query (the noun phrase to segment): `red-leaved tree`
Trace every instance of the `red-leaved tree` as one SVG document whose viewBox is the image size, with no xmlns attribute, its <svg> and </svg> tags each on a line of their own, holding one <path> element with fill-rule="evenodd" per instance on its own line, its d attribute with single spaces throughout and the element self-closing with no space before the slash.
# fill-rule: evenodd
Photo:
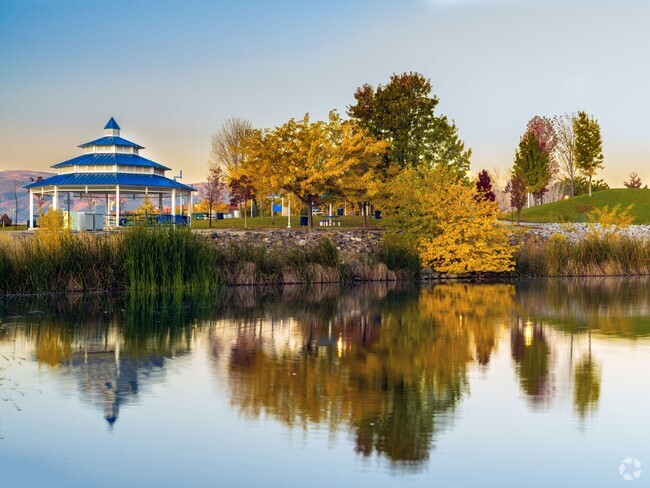
<svg viewBox="0 0 650 488">
<path fill-rule="evenodd" d="M 642 187 L 642 183 L 641 179 L 637 173 L 636 172 L 632 172 L 629 176 L 629 181 L 625 181 L 624 183 L 625 187 L 630 188 L 640 188 Z"/>
<path fill-rule="evenodd" d="M 229 184 L 230 200 L 231 205 L 238 205 L 241 212 L 241 206 L 247 202 L 245 201 L 251 200 L 255 198 L 254 188 L 250 179 L 245 174 L 239 178 L 232 179 Z M 247 227 L 246 212 L 245 207 L 243 212 L 244 216 L 244 227 Z"/>
<path fill-rule="evenodd" d="M 478 180 L 476 183 L 476 199 L 480 201 L 496 201 L 496 196 L 492 188 L 491 178 L 486 170 L 482 170 L 478 175 Z"/>
<path fill-rule="evenodd" d="M 526 202 L 526 183 L 523 177 L 520 173 L 516 172 L 513 175 L 510 182 L 511 194 L 511 207 L 517 210 L 518 223 L 520 223 L 520 215 L 521 211 L 524 207 Z"/>
<path fill-rule="evenodd" d="M 541 116 L 535 116 L 527 123 L 527 130 L 533 133 L 539 142 L 541 149 L 548 157 L 548 167 L 551 175 L 551 179 L 556 176 L 559 171 L 559 165 L 555 155 L 555 150 L 558 144 L 558 136 L 553 123 L 551 119 Z M 543 195 L 549 190 L 545 187 L 538 192 L 534 193 L 536 200 L 543 202 Z"/>
<path fill-rule="evenodd" d="M 213 208 L 221 199 L 225 190 L 224 174 L 220 166 L 212 163 L 209 168 L 207 180 L 204 187 L 203 196 L 208 205 L 209 213 L 209 226 L 212 227 L 212 212 Z"/>
</svg>

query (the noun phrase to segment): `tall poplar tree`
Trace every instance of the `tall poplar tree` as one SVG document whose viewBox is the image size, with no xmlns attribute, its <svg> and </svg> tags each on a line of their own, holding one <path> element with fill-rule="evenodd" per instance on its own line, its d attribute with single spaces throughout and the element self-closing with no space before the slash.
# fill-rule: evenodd
<svg viewBox="0 0 650 488">
<path fill-rule="evenodd" d="M 522 136 L 515 156 L 514 167 L 514 172 L 520 174 L 525 181 L 527 193 L 539 194 L 549 183 L 551 176 L 551 172 L 549 164 L 549 154 L 542 146 L 538 138 L 533 131 L 529 130 Z"/>
<path fill-rule="evenodd" d="M 592 197 L 592 178 L 598 170 L 603 168 L 602 140 L 599 123 L 594 118 L 589 116 L 583 111 L 579 111 L 574 119 L 573 124 L 575 139 L 575 165 L 582 174 L 588 178 L 589 184 L 589 196 Z"/>
</svg>

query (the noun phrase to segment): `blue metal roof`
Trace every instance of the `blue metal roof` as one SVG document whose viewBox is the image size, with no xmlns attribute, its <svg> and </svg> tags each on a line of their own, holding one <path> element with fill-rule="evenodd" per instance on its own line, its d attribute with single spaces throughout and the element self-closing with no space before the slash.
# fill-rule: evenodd
<svg viewBox="0 0 650 488">
<path fill-rule="evenodd" d="M 38 181 L 29 184 L 24 187 L 25 189 L 52 186 L 77 186 L 81 187 L 90 186 L 133 186 L 153 188 L 176 188 L 195 192 L 194 188 L 159 175 L 123 173 L 70 173 L 66 174 L 57 175 Z"/>
<path fill-rule="evenodd" d="M 120 130 L 120 128 L 119 126 L 113 117 L 112 116 L 104 128 L 105 129 L 113 129 Z"/>
<path fill-rule="evenodd" d="M 52 168 L 59 168 L 77 165 L 81 166 L 88 165 L 108 165 L 129 166 L 152 167 L 164 170 L 171 170 L 168 167 L 134 154 L 106 153 L 90 153 L 53 165 Z"/>
<path fill-rule="evenodd" d="M 78 146 L 78 147 L 83 148 L 94 146 L 119 146 L 134 147 L 140 149 L 144 149 L 144 147 L 118 136 L 107 136 L 88 142 Z"/>
</svg>

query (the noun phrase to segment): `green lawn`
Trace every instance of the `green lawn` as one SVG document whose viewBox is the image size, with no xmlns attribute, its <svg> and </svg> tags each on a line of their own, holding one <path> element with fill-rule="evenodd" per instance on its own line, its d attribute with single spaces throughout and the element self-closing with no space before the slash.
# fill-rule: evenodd
<svg viewBox="0 0 650 488">
<path fill-rule="evenodd" d="M 13 226 L 7 227 L 0 226 L 0 231 L 7 231 L 22 230 L 26 230 L 27 228 L 27 226 L 25 225 L 21 225 L 15 226 L 11 225 Z"/>
<path fill-rule="evenodd" d="M 631 213 L 635 218 L 635 224 L 650 224 L 650 189 L 612 189 L 595 192 L 592 197 L 582 195 L 574 198 L 537 206 L 522 210 L 520 219 L 525 222 L 587 222 L 586 214 L 596 208 L 607 206 L 611 208 L 617 204 L 621 204 L 624 208 L 633 203 L 635 205 Z M 510 220 L 512 214 L 508 213 L 506 217 Z"/>
<path fill-rule="evenodd" d="M 275 216 L 273 225 L 270 217 L 261 217 L 247 218 L 247 228 L 252 229 L 280 229 L 287 228 L 287 217 L 281 217 Z M 244 218 L 234 218 L 217 221 L 213 219 L 212 224 L 212 228 L 216 230 L 221 229 L 244 229 Z M 345 216 L 343 217 L 334 217 L 333 220 L 342 222 L 340 228 L 363 228 L 363 217 L 357 216 Z M 385 228 L 385 223 L 384 219 L 377 220 L 368 218 L 368 228 Z M 207 229 L 209 225 L 209 220 L 192 220 L 192 228 L 197 229 Z M 291 221 L 292 228 L 300 228 L 300 218 L 297 216 L 292 216 Z M 314 216 L 314 228 L 321 228 L 317 222 L 328 219 L 321 216 Z"/>
</svg>

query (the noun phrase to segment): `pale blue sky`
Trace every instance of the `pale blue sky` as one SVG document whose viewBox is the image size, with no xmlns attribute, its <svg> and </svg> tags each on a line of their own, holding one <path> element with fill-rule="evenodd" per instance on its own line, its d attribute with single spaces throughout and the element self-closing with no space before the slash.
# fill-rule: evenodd
<svg viewBox="0 0 650 488">
<path fill-rule="evenodd" d="M 473 149 L 473 170 L 498 167 L 505 173 L 511 165 L 518 140 L 530 117 L 584 109 L 598 118 L 603 130 L 606 169 L 600 174 L 613 186 L 620 186 L 631 170 L 637 171 L 647 183 L 650 179 L 650 167 L 647 146 L 650 75 L 650 34 L 646 25 L 650 15 L 650 2 L 639 0 L 434 0 L 224 1 L 188 0 L 180 1 L 0 0 L 0 169 L 46 170 L 50 165 L 81 153 L 75 146 L 99 136 L 107 119 L 113 115 L 122 127 L 122 135 L 147 147 L 143 155 L 185 172 L 187 182 L 202 179 L 210 148 L 210 135 L 230 116 L 249 118 L 256 126 L 272 126 L 308 112 L 321 119 L 334 107 L 344 113 L 357 85 L 386 82 L 392 72 L 419 71 L 430 79 L 440 100 L 439 110 L 455 120 L 467 145 Z"/>
</svg>

